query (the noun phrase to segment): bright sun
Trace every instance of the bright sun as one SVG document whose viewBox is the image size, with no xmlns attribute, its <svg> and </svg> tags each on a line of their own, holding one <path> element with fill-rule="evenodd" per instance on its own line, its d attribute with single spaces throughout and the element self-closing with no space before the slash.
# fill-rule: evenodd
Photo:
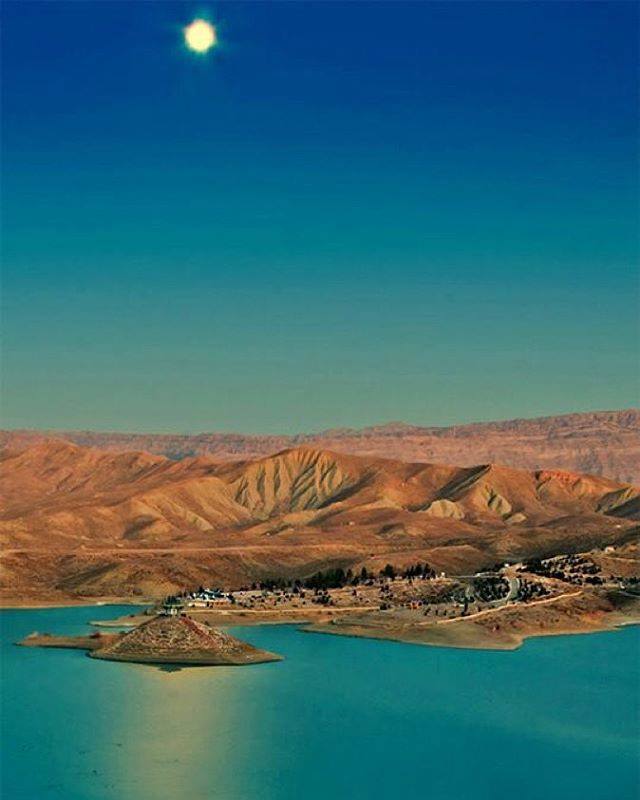
<svg viewBox="0 0 640 800">
<path fill-rule="evenodd" d="M 187 46 L 192 50 L 199 53 L 205 53 L 216 44 L 216 30 L 211 24 L 202 19 L 196 19 L 184 29 L 184 35 Z"/>
</svg>

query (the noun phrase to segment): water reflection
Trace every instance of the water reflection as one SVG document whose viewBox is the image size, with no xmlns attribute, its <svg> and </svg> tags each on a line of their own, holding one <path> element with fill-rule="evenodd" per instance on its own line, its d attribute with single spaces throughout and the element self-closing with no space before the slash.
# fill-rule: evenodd
<svg viewBox="0 0 640 800">
<path fill-rule="evenodd" d="M 237 719 L 237 669 L 223 667 L 210 669 L 184 668 L 174 665 L 159 668 L 145 665 L 126 665 L 133 672 L 127 679 L 126 696 L 121 708 L 112 718 L 112 736 L 124 744 L 116 754 L 114 765 L 120 788 L 141 800 L 178 796 L 188 785 L 190 796 L 210 797 L 210 788 L 227 784 L 233 729 Z M 114 668 L 122 670 L 122 665 L 116 664 Z"/>
<path fill-rule="evenodd" d="M 639 716 L 638 631 L 532 641 L 515 653 L 457 651 L 298 633 L 294 628 L 270 627 L 231 631 L 256 646 L 284 654 L 286 661 L 259 666 L 207 668 L 126 664 L 89 659 L 80 651 L 20 649 L 10 644 L 34 629 L 81 633 L 81 622 L 94 616 L 96 611 L 70 610 L 4 613 L 9 623 L 3 631 L 3 797 L 24 800 L 170 800 L 185 795 L 191 800 L 327 800 L 368 800 L 372 797 L 406 796 L 442 800 L 472 797 L 482 800 L 502 796 L 504 787 L 516 787 L 519 800 L 558 800 L 580 796 L 595 800 L 637 796 L 638 780 L 633 742 Z"/>
</svg>

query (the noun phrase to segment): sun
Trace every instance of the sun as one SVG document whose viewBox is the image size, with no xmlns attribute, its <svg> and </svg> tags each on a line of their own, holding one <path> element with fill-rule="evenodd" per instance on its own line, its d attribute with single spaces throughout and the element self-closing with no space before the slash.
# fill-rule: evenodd
<svg viewBox="0 0 640 800">
<path fill-rule="evenodd" d="M 201 19 L 197 19 L 184 28 L 184 36 L 186 45 L 192 50 L 198 53 L 205 53 L 217 43 L 216 32 L 215 27 L 205 20 Z"/>
</svg>

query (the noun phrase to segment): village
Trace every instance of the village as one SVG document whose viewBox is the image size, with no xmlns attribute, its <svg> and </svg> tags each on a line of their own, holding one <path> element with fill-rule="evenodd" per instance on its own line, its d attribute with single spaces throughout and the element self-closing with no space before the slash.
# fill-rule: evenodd
<svg viewBox="0 0 640 800">
<path fill-rule="evenodd" d="M 628 590 L 634 588 L 633 579 L 608 573 L 588 555 L 569 555 L 513 564 L 505 563 L 471 575 L 448 576 L 442 572 L 437 573 L 428 563 L 418 563 L 400 570 L 389 564 L 375 574 L 364 567 L 355 572 L 350 569 L 336 568 L 318 572 L 306 578 L 287 579 L 279 578 L 269 579 L 231 591 L 201 586 L 191 591 L 186 590 L 171 598 L 182 613 L 213 615 L 218 618 L 232 617 L 234 621 L 248 618 L 255 622 L 284 619 L 307 619 L 345 617 L 363 614 L 393 617 L 394 621 L 410 624 L 436 623 L 466 618 L 507 607 L 515 607 L 560 597 L 575 590 L 575 586 L 596 587 Z"/>
<path fill-rule="evenodd" d="M 145 663 L 257 663 L 280 658 L 275 654 L 240 649 L 232 662 L 222 650 L 223 640 L 209 632 L 236 626 L 274 624 L 302 624 L 301 631 L 392 640 L 449 647 L 514 650 L 529 636 L 591 632 L 633 623 L 638 619 L 639 587 L 635 546 L 618 547 L 513 563 L 501 563 L 469 575 L 448 575 L 421 562 L 400 568 L 388 563 L 380 570 L 335 567 L 298 578 L 270 578 L 237 588 L 199 586 L 172 594 L 142 611 L 117 619 L 92 622 L 99 628 L 119 628 L 116 634 L 95 633 L 88 637 L 56 637 L 34 634 L 20 643 L 26 646 L 86 648 L 93 657 L 115 660 L 138 660 Z M 139 636 L 122 636 L 122 627 L 145 632 Z"/>
<path fill-rule="evenodd" d="M 375 575 L 363 568 L 357 573 L 339 568 L 316 573 L 308 578 L 291 580 L 277 579 L 268 580 L 232 591 L 202 587 L 176 596 L 176 601 L 187 612 L 226 611 L 235 615 L 279 613 L 298 611 L 305 616 L 321 610 L 330 613 L 359 612 L 390 612 L 408 618 L 449 619 L 466 616 L 510 603 L 560 593 L 553 579 L 516 576 L 516 568 L 505 565 L 498 570 L 467 576 L 448 577 L 443 573 L 436 574 L 428 565 L 418 563 L 398 573 L 390 563 Z"/>
</svg>

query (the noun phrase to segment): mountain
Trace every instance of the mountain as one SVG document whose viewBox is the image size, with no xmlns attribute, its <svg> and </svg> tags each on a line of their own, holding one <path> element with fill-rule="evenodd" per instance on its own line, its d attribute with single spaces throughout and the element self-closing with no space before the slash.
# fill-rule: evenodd
<svg viewBox="0 0 640 800">
<path fill-rule="evenodd" d="M 378 567 L 389 561 L 402 565 L 426 560 L 439 570 L 459 573 L 495 563 L 628 541 L 636 534 L 640 491 L 629 484 L 583 473 L 548 469 L 522 470 L 489 463 L 466 467 L 348 455 L 305 445 L 257 459 L 223 463 L 205 456 L 176 460 L 141 452 L 109 452 L 49 439 L 24 449 L 4 449 L 0 454 L 0 479 L 4 488 L 0 510 L 0 538 L 3 548 L 3 591 L 5 596 L 157 596 L 188 586 L 216 583 L 228 586 L 268 577 L 307 575 L 329 566 Z"/>
<path fill-rule="evenodd" d="M 117 452 L 139 451 L 166 456 L 174 460 L 196 456 L 211 456 L 220 461 L 251 459 L 273 454 L 288 448 L 307 445 L 342 453 L 391 458 L 404 461 L 454 463 L 466 466 L 482 463 L 498 463 L 522 469 L 560 469 L 606 476 L 621 482 L 640 483 L 640 410 L 629 410 L 571 414 L 527 420 L 522 419 L 445 427 L 423 427 L 394 423 L 357 430 L 343 429 L 291 436 L 268 436 L 214 433 L 191 435 L 107 433 L 84 431 L 0 431 L 0 445 L 14 449 L 24 448 L 53 437 L 83 446 Z"/>
</svg>

